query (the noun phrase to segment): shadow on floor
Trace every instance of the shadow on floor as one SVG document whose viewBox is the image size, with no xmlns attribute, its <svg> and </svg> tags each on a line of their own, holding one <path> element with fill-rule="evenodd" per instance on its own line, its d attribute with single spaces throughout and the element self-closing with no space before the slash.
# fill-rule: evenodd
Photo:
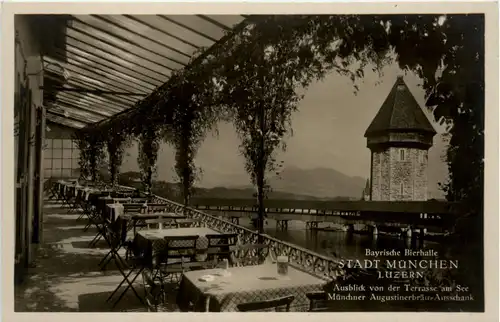
<svg viewBox="0 0 500 322">
<path fill-rule="evenodd" d="M 109 302 L 106 301 L 113 291 L 113 290 L 102 292 L 83 294 L 78 296 L 78 312 L 147 312 L 145 305 L 140 302 L 140 301 L 130 289 L 127 292 L 114 308 L 112 307 L 122 292 L 126 289 L 122 286 Z M 136 287 L 136 290 L 141 297 L 144 293 L 143 287 Z"/>
</svg>

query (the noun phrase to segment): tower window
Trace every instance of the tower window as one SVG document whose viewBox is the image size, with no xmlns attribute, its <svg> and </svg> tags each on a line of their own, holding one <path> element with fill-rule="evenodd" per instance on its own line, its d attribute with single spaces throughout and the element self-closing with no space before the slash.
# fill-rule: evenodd
<svg viewBox="0 0 500 322">
<path fill-rule="evenodd" d="M 401 161 L 405 161 L 405 155 L 404 151 L 405 153 L 404 149 L 401 149 L 399 153 L 399 160 Z"/>
<path fill-rule="evenodd" d="M 402 181 L 400 184 L 400 195 L 403 196 L 404 194 L 404 184 Z"/>
</svg>

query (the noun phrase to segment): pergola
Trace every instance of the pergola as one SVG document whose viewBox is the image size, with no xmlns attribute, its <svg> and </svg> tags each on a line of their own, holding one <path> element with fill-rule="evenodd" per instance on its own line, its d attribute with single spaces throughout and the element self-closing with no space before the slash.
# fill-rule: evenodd
<svg viewBox="0 0 500 322">
<path fill-rule="evenodd" d="M 215 47 L 229 39 L 233 29 L 243 25 L 248 17 L 239 15 L 45 15 L 16 15 L 15 25 L 16 33 L 16 101 L 15 105 L 16 131 L 16 239 L 16 266 L 25 267 L 31 262 L 32 244 L 41 243 L 42 226 L 43 188 L 46 177 L 44 171 L 44 147 L 47 137 L 58 137 L 50 128 L 54 124 L 61 126 L 66 132 L 76 132 L 87 127 L 101 125 L 118 116 L 140 108 L 147 108 L 158 96 L 154 95 L 161 87 L 166 85 L 173 73 L 193 66 Z"/>
</svg>

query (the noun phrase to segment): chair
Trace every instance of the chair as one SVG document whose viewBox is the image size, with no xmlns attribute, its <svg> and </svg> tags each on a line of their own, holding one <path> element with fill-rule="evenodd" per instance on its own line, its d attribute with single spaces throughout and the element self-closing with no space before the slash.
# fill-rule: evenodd
<svg viewBox="0 0 500 322">
<path fill-rule="evenodd" d="M 237 305 L 237 309 L 241 312 L 260 311 L 264 310 L 268 310 L 274 308 L 276 312 L 280 312 L 279 308 L 285 307 L 285 312 L 289 312 L 291 304 L 294 300 L 295 296 L 285 296 L 287 297 L 282 297 L 264 301 L 251 302 L 243 303 Z"/>
<path fill-rule="evenodd" d="M 166 291 L 166 282 L 169 277 L 176 277 L 175 284 L 179 283 L 180 279 L 178 278 L 184 271 L 189 270 L 189 266 L 184 264 L 190 262 L 195 262 L 196 251 L 196 247 L 199 235 L 192 235 L 190 236 L 168 236 L 164 238 L 165 245 L 161 251 L 154 255 L 153 266 L 151 270 L 144 270 L 143 275 L 143 282 L 146 295 L 146 300 L 149 310 L 157 311 Z M 172 282 L 172 278 L 169 280 Z"/>
<path fill-rule="evenodd" d="M 108 223 L 105 227 L 106 231 L 105 238 L 110 248 L 109 252 L 102 258 L 99 264 L 101 270 L 104 270 L 111 260 L 114 258 L 118 268 L 120 271 L 122 266 L 125 268 L 127 265 L 118 252 L 122 247 L 127 247 L 131 245 L 132 240 L 127 241 L 126 237 L 127 235 L 126 222 L 122 220 L 116 220 L 115 222 L 111 222 L 107 219 Z"/>
<path fill-rule="evenodd" d="M 206 237 L 208 241 L 207 251 L 208 249 L 208 259 L 210 260 L 214 258 L 222 259 L 226 259 L 232 263 L 232 254 L 234 250 L 234 246 L 236 245 L 238 238 L 238 234 L 234 233 L 229 233 L 227 234 L 208 234 L 204 237 Z"/>
<path fill-rule="evenodd" d="M 328 296 L 326 292 L 322 291 L 318 291 L 316 292 L 310 292 L 306 293 L 306 295 L 309 300 L 309 312 L 323 312 L 328 311 L 328 307 L 326 306 L 326 302 L 328 298 Z"/>
<path fill-rule="evenodd" d="M 189 236 L 170 236 L 164 237 L 165 242 L 165 246 L 164 251 L 161 252 L 159 260 L 161 261 L 163 268 L 170 269 L 173 273 L 180 269 L 182 273 L 184 262 L 192 262 L 196 260 L 197 240 L 198 242 L 199 236 L 197 235 L 193 235 Z"/>
<path fill-rule="evenodd" d="M 142 213 L 144 208 L 145 208 L 143 203 L 123 203 L 125 213 Z"/>
<path fill-rule="evenodd" d="M 236 245 L 234 248 L 234 257 L 233 261 L 235 264 L 235 266 L 243 266 L 258 265 L 262 263 L 268 252 L 269 245 L 265 244 L 246 244 L 244 245 Z"/>
<path fill-rule="evenodd" d="M 170 206 L 165 204 L 147 204 L 147 211 L 148 213 L 163 212 L 170 212 Z"/>
<path fill-rule="evenodd" d="M 175 220 L 176 219 L 168 218 L 160 218 L 162 217 L 155 219 L 149 219 L 145 220 L 145 226 L 149 229 L 155 228 L 160 229 L 178 228 L 178 225 Z"/>
<path fill-rule="evenodd" d="M 178 228 L 187 228 L 194 227 L 202 221 L 198 219 L 188 219 L 185 217 L 179 217 L 179 218 L 176 222 L 178 226 Z"/>
<path fill-rule="evenodd" d="M 126 263 L 130 271 L 127 273 L 123 270 L 119 268 L 120 272 L 124 278 L 108 298 L 106 301 L 109 302 L 118 291 L 123 284 L 127 282 L 127 286 L 125 289 L 120 295 L 113 305 L 113 309 L 117 305 L 130 288 L 143 305 L 145 304 L 142 297 L 138 294 L 133 285 L 138 276 L 148 267 L 151 265 L 152 261 L 151 255 L 152 253 L 152 246 L 149 242 L 146 248 L 142 250 L 138 243 L 138 238 L 134 238 L 131 242 L 126 244 Z"/>
</svg>

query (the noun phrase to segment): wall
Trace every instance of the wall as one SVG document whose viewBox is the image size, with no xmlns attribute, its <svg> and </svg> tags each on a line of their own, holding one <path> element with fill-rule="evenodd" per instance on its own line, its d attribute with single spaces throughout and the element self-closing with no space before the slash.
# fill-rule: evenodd
<svg viewBox="0 0 500 322">
<path fill-rule="evenodd" d="M 374 151 L 372 161 L 372 188 L 371 199 L 374 201 L 422 201 L 427 200 L 427 177 L 428 151 L 419 149 L 411 148 L 391 147 L 381 151 Z M 402 150 L 404 153 L 404 160 L 400 160 L 400 154 Z"/>
<path fill-rule="evenodd" d="M 15 113 L 16 135 L 15 139 L 16 191 L 16 265 L 25 266 L 31 262 L 33 249 L 31 245 L 34 227 L 33 222 L 39 218 L 34 215 L 39 214 L 41 209 L 41 192 L 43 184 L 40 173 L 42 153 L 36 153 L 40 151 L 43 133 L 37 136 L 36 127 L 44 125 L 43 108 L 43 94 L 40 88 L 43 84 L 42 73 L 42 64 L 39 52 L 39 43 L 33 32 L 34 28 L 29 22 L 28 17 L 16 15 L 14 23 L 15 25 L 16 39 L 14 60 L 15 72 L 15 93 L 16 97 L 14 109 Z M 31 91 L 31 100 L 26 100 L 30 95 L 20 95 L 22 85 Z"/>
</svg>

